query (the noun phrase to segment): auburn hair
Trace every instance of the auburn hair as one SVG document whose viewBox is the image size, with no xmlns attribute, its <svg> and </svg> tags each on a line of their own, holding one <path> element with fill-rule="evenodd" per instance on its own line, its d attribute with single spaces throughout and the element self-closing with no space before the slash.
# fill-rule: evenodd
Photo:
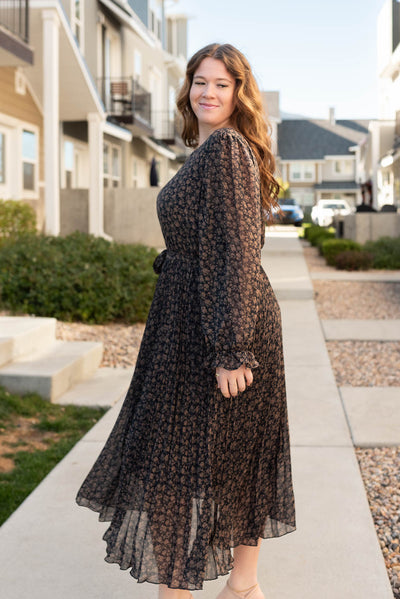
<svg viewBox="0 0 400 599">
<path fill-rule="evenodd" d="M 188 61 L 185 79 L 177 99 L 177 107 L 183 118 L 182 139 L 187 147 L 197 147 L 199 132 L 197 118 L 191 106 L 190 99 L 190 92 L 194 74 L 203 60 L 208 57 L 221 60 L 236 82 L 235 91 L 235 107 L 230 119 L 232 126 L 240 132 L 248 141 L 256 157 L 260 171 L 261 193 L 264 221 L 272 222 L 272 208 L 280 208 L 277 200 L 280 189 L 280 185 L 274 176 L 276 169 L 275 159 L 271 150 L 270 123 L 265 113 L 260 92 L 249 63 L 245 56 L 232 45 L 214 43 L 206 46 L 196 52 Z"/>
</svg>

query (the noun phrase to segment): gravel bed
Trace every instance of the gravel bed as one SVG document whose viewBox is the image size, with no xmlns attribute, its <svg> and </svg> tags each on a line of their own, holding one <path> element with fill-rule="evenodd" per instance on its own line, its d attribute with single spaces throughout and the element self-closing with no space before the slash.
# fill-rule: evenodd
<svg viewBox="0 0 400 599">
<path fill-rule="evenodd" d="M 359 464 L 377 534 L 395 599 L 400 599 L 400 446 L 383 448 L 364 448 L 354 447 Z"/>
<path fill-rule="evenodd" d="M 327 341 L 326 344 L 335 378 L 338 386 L 368 387 L 377 386 L 400 386 L 400 342 L 354 341 Z"/>
<path fill-rule="evenodd" d="M 57 321 L 56 326 L 56 338 L 67 341 L 99 341 L 103 342 L 103 356 L 100 367 L 125 368 L 133 368 L 136 362 L 137 357 L 145 325 L 142 323 L 136 323 L 132 325 L 117 324 L 95 325 Z"/>
<path fill-rule="evenodd" d="M 320 319 L 400 319 L 400 283 L 392 283 L 349 281 L 328 281 L 314 280 L 313 285 L 315 293 L 315 301 Z"/>
</svg>

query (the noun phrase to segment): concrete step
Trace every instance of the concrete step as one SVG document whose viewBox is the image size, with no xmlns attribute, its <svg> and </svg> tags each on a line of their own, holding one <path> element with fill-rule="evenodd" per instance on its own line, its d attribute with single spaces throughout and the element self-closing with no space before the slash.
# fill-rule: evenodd
<svg viewBox="0 0 400 599">
<path fill-rule="evenodd" d="M 56 319 L 43 317 L 25 317 L 3 316 L 0 319 L 0 366 L 8 363 L 19 358 L 44 349 L 48 347 L 55 341 Z"/>
<path fill-rule="evenodd" d="M 115 368 L 99 368 L 93 376 L 86 380 L 78 383 L 73 387 L 55 400 L 55 403 L 64 405 L 68 404 L 89 406 L 94 407 L 114 406 L 118 400 L 126 394 L 133 374 L 133 369 Z"/>
<path fill-rule="evenodd" d="M 326 320 L 321 320 L 324 336 L 326 340 L 361 340 L 384 341 L 396 341 L 400 340 L 400 319 L 363 320 L 341 319 L 328 319 Z"/>
<path fill-rule="evenodd" d="M 12 356 L 13 341 L 12 338 L 1 338 L 0 336 L 0 366 L 6 364 L 11 360 L 10 356 Z"/>
<path fill-rule="evenodd" d="M 394 446 L 400 445 L 400 387 L 357 387 L 345 386 L 340 388 L 340 392 L 351 430 L 351 435 L 355 446 L 365 447 Z"/>
<path fill-rule="evenodd" d="M 44 398 L 54 401 L 69 389 L 76 383 L 92 376 L 99 366 L 102 358 L 103 344 L 98 342 L 69 342 L 56 340 L 44 350 L 34 352 L 27 356 L 21 357 L 0 369 L 0 384 L 5 386 L 11 392 L 20 393 L 37 392 Z"/>
</svg>

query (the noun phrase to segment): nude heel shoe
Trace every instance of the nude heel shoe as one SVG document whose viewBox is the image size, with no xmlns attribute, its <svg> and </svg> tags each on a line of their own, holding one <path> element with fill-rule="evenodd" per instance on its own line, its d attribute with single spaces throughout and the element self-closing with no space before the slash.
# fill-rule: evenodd
<svg viewBox="0 0 400 599">
<path fill-rule="evenodd" d="M 226 585 L 218 595 L 216 599 L 250 599 L 254 594 L 259 586 L 258 583 L 248 588 L 243 590 L 239 590 L 235 589 L 230 585 L 229 581 L 226 581 Z"/>
</svg>

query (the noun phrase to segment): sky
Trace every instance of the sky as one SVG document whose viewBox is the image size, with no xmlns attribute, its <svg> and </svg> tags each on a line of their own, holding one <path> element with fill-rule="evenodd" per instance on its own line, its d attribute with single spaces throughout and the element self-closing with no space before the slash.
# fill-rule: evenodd
<svg viewBox="0 0 400 599">
<path fill-rule="evenodd" d="M 170 12 L 183 13 L 188 16 L 188 58 L 200 48 L 211 42 L 231 43 L 243 52 L 249 60 L 260 88 L 265 91 L 280 91 L 280 110 L 313 118 L 328 118 L 329 107 L 334 107 L 337 119 L 363 119 L 378 118 L 377 33 L 377 18 L 385 0 L 257 0 L 165 0 Z"/>
</svg>

